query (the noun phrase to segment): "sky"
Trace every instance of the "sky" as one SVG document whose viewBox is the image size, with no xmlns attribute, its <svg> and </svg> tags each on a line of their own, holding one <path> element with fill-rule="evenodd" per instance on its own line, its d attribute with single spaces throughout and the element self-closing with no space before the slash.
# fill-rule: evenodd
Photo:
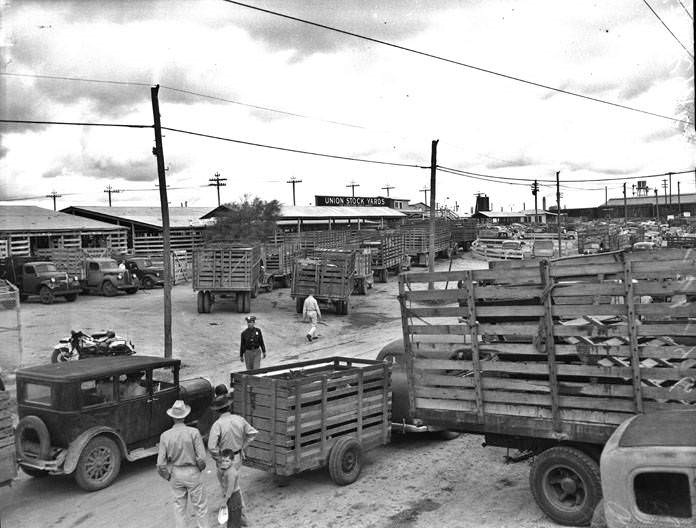
<svg viewBox="0 0 696 528">
<path fill-rule="evenodd" d="M 297 205 L 314 204 L 314 195 L 351 195 L 350 183 L 356 183 L 355 196 L 384 196 L 388 185 L 390 196 L 421 202 L 430 183 L 431 142 L 437 138 L 437 165 L 483 175 L 519 179 L 508 184 L 437 171 L 436 202 L 468 214 L 477 192 L 488 194 L 494 209 L 518 210 L 535 206 L 528 180 L 553 180 L 560 170 L 564 208 L 601 205 L 605 197 L 621 197 L 623 180 L 631 187 L 637 176 L 692 170 L 674 178 L 683 193 L 696 192 L 693 71 L 692 1 L 648 0 L 674 38 L 644 2 L 636 0 L 591 1 L 483 0 L 248 0 L 249 4 L 448 59 L 444 61 L 269 14 L 221 0 L 168 0 L 0 1 L 0 41 L 2 48 L 0 120 L 145 125 L 139 128 L 0 123 L 0 204 L 52 206 L 50 192 L 58 192 L 57 209 L 75 205 L 108 205 L 107 185 L 122 192 L 112 195 L 113 205 L 159 205 L 151 88 L 159 83 L 158 99 L 163 127 L 163 148 L 170 206 L 216 207 L 216 189 L 208 185 L 217 172 L 227 181 L 220 191 L 223 204 L 249 195 L 292 205 L 291 177 L 302 181 L 296 185 Z M 573 96 L 457 64 L 452 61 L 663 116 L 659 117 Z M 396 166 L 328 158 L 242 144 L 227 139 L 324 154 L 407 165 Z M 555 187 L 544 183 L 538 197 L 555 204 Z M 661 185 L 662 176 L 647 179 L 650 188 Z"/>
</svg>

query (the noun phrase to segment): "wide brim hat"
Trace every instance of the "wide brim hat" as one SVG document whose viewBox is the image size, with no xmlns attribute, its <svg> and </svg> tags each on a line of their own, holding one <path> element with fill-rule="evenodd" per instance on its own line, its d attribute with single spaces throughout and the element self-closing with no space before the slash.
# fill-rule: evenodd
<svg viewBox="0 0 696 528">
<path fill-rule="evenodd" d="M 165 412 L 171 417 L 175 419 L 179 419 L 184 418 L 191 412 L 191 408 L 189 405 L 185 404 L 183 400 L 176 400 L 170 409 Z"/>
<path fill-rule="evenodd" d="M 226 395 L 220 395 L 214 399 L 211 405 L 211 409 L 214 411 L 222 410 L 230 407 L 232 403 L 231 399 Z"/>
</svg>

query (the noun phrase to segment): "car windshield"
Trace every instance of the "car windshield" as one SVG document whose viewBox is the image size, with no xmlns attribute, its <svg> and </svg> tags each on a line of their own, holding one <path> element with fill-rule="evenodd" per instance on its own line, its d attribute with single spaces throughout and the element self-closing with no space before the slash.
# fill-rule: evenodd
<svg viewBox="0 0 696 528">
<path fill-rule="evenodd" d="M 119 271 L 118 266 L 115 262 L 104 262 L 99 265 L 102 272 L 117 272 Z"/>
<path fill-rule="evenodd" d="M 51 263 L 45 263 L 41 264 L 37 264 L 35 266 L 34 265 L 36 273 L 47 273 L 56 272 L 58 271 L 55 265 Z"/>
<path fill-rule="evenodd" d="M 136 264 L 140 267 L 152 267 L 153 265 L 151 260 L 149 259 L 138 259 L 140 260 L 136 260 Z"/>
</svg>

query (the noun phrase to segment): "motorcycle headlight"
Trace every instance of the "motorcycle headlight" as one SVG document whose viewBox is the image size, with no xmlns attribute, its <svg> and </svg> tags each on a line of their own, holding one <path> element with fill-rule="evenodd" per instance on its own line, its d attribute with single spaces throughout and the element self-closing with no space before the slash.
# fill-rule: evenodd
<svg viewBox="0 0 696 528">
<path fill-rule="evenodd" d="M 120 280 L 123 279 L 123 275 L 122 274 L 118 274 L 117 278 Z"/>
</svg>

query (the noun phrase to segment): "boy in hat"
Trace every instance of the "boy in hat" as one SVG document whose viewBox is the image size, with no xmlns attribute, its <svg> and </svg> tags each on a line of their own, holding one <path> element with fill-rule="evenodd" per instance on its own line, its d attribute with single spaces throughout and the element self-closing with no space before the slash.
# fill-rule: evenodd
<svg viewBox="0 0 696 528">
<path fill-rule="evenodd" d="M 177 528 L 183 528 L 187 526 L 186 504 L 188 499 L 195 511 L 198 528 L 209 528 L 207 513 L 206 495 L 201 479 L 201 472 L 206 468 L 205 457 L 205 451 L 201 435 L 197 429 L 185 425 L 184 420 L 192 409 L 181 400 L 177 400 L 166 412 L 174 421 L 172 428 L 161 434 L 157 462 L 157 470 L 160 476 L 171 483 L 174 498 L 175 524 Z"/>
<path fill-rule="evenodd" d="M 255 327 L 256 317 L 252 315 L 246 317 L 247 327 L 241 334 L 240 355 L 240 361 L 244 361 L 247 370 L 252 370 L 259 369 L 261 364 L 261 355 L 266 359 L 266 350 L 261 330 Z"/>
</svg>

